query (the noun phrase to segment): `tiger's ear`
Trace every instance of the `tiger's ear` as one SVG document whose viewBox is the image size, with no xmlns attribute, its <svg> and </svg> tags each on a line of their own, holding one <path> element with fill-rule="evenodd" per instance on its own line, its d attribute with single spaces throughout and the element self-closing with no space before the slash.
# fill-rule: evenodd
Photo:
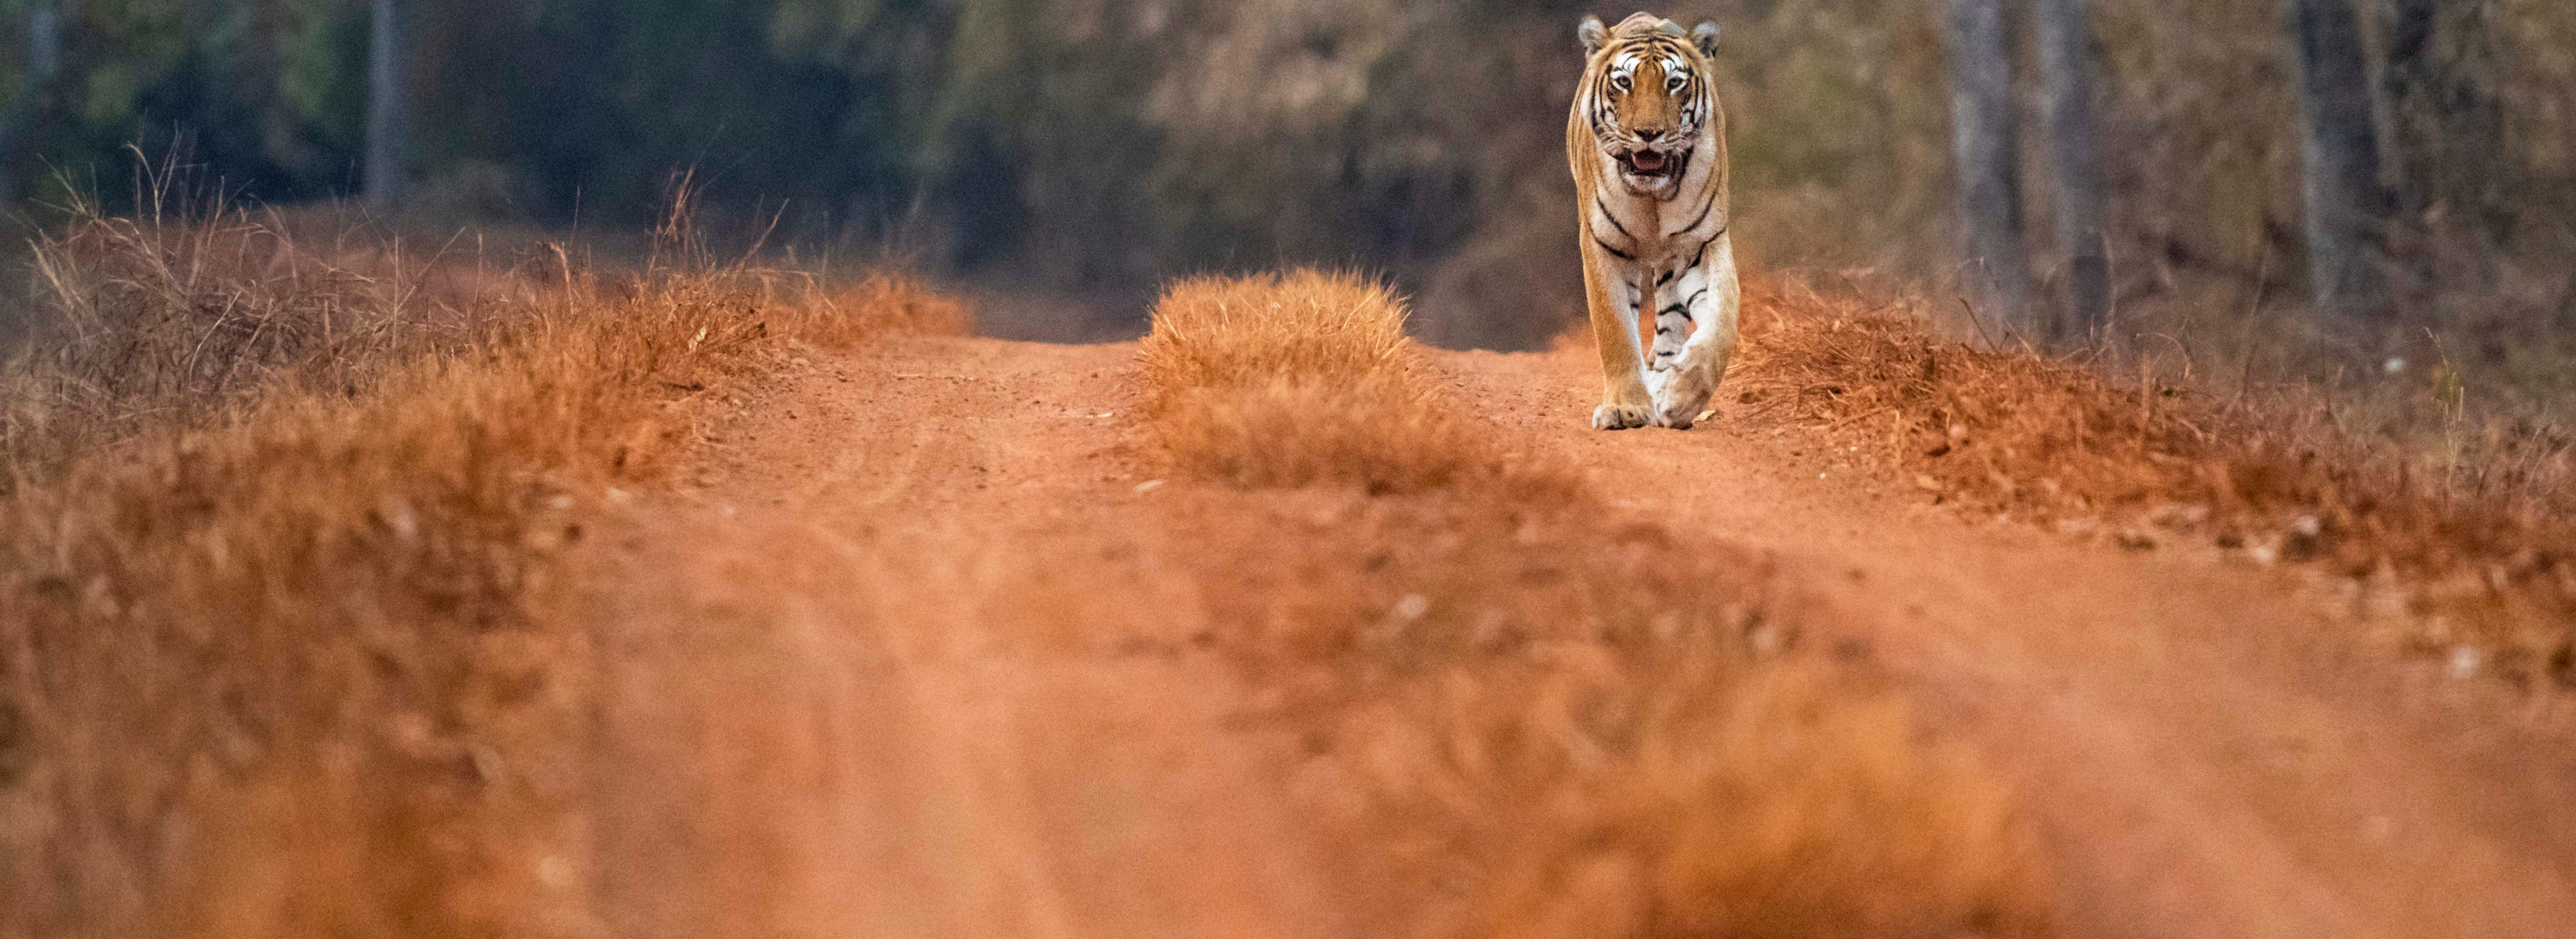
<svg viewBox="0 0 2576 939">
<path fill-rule="evenodd" d="M 1598 16 L 1586 15 L 1578 25 L 1577 34 L 1587 56 L 1595 54 L 1606 45 L 1609 33 Z"/>
<path fill-rule="evenodd" d="M 1706 56 L 1715 57 L 1720 31 L 1718 25 L 1713 22 L 1703 22 L 1692 31 L 1691 36 L 1695 46 Z"/>
</svg>

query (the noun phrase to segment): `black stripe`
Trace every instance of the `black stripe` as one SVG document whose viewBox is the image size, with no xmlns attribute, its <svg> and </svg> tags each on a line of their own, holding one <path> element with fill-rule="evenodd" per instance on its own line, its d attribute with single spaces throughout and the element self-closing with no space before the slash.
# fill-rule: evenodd
<svg viewBox="0 0 2576 939">
<path fill-rule="evenodd" d="M 1588 110 L 1588 122 L 1593 135 L 1597 138 L 1603 135 L 1605 122 L 1609 114 L 1602 88 L 1606 81 L 1607 71 L 1605 68 L 1602 72 L 1595 74 L 1588 88 L 1587 96 L 1592 101 L 1592 105 Z"/>
<path fill-rule="evenodd" d="M 1686 233 L 1694 230 L 1708 218 L 1713 211 L 1717 199 L 1715 187 L 1712 187 L 1710 197 L 1700 216 L 1683 229 L 1675 231 L 1674 235 Z"/>
<path fill-rule="evenodd" d="M 1603 217 L 1611 223 L 1612 227 L 1628 240 L 1635 242 L 1635 238 L 1616 217 L 1614 213 L 1596 203 L 1596 208 Z"/>
<path fill-rule="evenodd" d="M 1619 258 L 1633 262 L 1636 258 L 1629 254 L 1609 245 L 1595 235 L 1594 240 L 1597 246 Z"/>
<path fill-rule="evenodd" d="M 1660 287 L 1670 282 L 1675 272 L 1667 270 L 1658 274 L 1655 286 Z"/>
<path fill-rule="evenodd" d="M 1687 319 L 1687 307 L 1683 304 L 1676 304 L 1659 311 L 1663 314 L 1683 314 Z"/>
<path fill-rule="evenodd" d="M 1704 241 L 1702 246 L 1696 253 L 1697 258 L 1691 268 L 1696 269 L 1705 264 L 1705 257 L 1707 249 L 1717 240 L 1725 236 L 1728 231 L 1728 227 L 1722 226 L 1719 230 Z"/>
<path fill-rule="evenodd" d="M 1681 304 L 1686 307 L 1696 303 L 1699 299 L 1707 294 L 1708 290 L 1704 288 L 1690 296 Z"/>
</svg>

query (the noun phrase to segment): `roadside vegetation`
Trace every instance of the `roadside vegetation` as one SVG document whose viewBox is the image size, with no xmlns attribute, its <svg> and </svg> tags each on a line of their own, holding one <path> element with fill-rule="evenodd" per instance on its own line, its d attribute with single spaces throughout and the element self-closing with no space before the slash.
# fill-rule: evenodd
<svg viewBox="0 0 2576 939">
<path fill-rule="evenodd" d="M 2313 384 L 2268 384 L 2192 368 L 2182 353 L 2121 369 L 2092 360 L 1944 339 L 1933 324 L 1956 317 L 1920 294 L 1867 292 L 1776 275 L 1748 285 L 1745 349 L 1728 409 L 1737 416 L 1783 416 L 1861 454 L 1898 485 L 1971 510 L 2092 533 L 2139 551 L 2166 545 L 2212 545 L 2258 564 L 2306 564 L 2352 617 L 2395 627 L 2409 649 L 2443 655 L 2457 670 L 2497 672 L 2515 681 L 2576 685 L 2576 440 L 2555 429 L 2499 416 L 2470 417 L 2457 372 L 2438 360 L 2411 393 L 2359 398 Z"/>
<path fill-rule="evenodd" d="M 294 238 L 280 215 L 217 204 L 132 220 L 86 211 L 36 245 L 38 335 L 0 379 L 0 884 L 0 935 L 575 935 L 586 845 L 576 809 L 583 785 L 587 638 L 575 625 L 539 613 L 561 585 L 553 559 L 585 536 L 585 508 L 652 481 L 691 443 L 701 404 L 781 361 L 786 338 L 841 344 L 890 330 L 962 330 L 961 308 L 896 276 L 839 285 L 706 257 L 676 213 L 655 265 L 632 274 L 586 270 L 557 248 L 506 261 L 418 252 L 353 231 L 324 248 Z"/>
</svg>

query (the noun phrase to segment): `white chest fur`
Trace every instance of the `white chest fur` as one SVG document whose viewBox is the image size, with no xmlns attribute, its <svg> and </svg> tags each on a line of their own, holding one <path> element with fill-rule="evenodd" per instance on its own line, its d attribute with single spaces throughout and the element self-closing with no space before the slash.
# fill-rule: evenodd
<svg viewBox="0 0 2576 939">
<path fill-rule="evenodd" d="M 1594 235 L 1624 260 L 1652 269 L 1666 269 L 1675 262 L 1686 263 L 1726 228 L 1725 209 L 1715 187 L 1714 134 L 1694 150 L 1694 158 L 1669 198 L 1635 194 L 1619 181 L 1617 162 L 1603 153 L 1603 183 L 1591 211 Z"/>
</svg>

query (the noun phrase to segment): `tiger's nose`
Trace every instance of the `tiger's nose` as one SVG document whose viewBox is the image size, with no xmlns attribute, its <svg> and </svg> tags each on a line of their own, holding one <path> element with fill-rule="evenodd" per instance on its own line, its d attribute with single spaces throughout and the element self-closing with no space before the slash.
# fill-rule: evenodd
<svg viewBox="0 0 2576 939">
<path fill-rule="evenodd" d="M 1652 144 L 1660 138 L 1663 132 L 1658 129 L 1638 129 L 1636 134 L 1642 144 Z"/>
</svg>

